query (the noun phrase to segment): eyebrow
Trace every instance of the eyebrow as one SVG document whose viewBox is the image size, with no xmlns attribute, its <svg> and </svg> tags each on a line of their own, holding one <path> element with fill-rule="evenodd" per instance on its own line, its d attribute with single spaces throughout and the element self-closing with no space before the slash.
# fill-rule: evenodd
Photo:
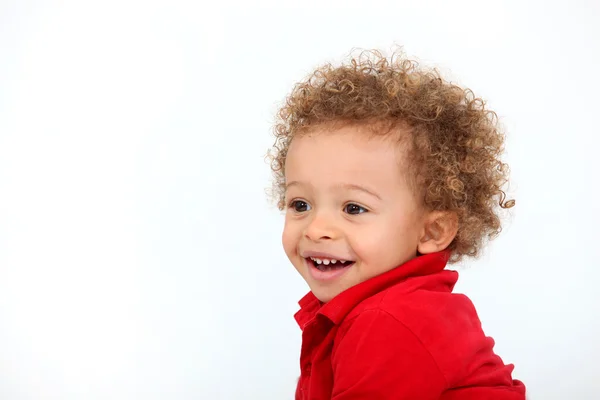
<svg viewBox="0 0 600 400">
<path fill-rule="evenodd" d="M 360 191 L 370 195 L 380 200 L 382 200 L 380 196 L 375 192 L 361 185 L 348 183 L 337 185 L 337 187 L 342 188 L 348 190 Z M 285 185 L 286 190 L 292 186 L 303 186 L 303 183 L 298 181 L 290 181 Z"/>
<path fill-rule="evenodd" d="M 301 186 L 302 184 L 298 181 L 289 181 L 291 182 L 286 182 L 285 188 L 287 189 L 288 188 L 291 186 Z"/>
<path fill-rule="evenodd" d="M 342 188 L 349 190 L 354 190 L 363 192 L 368 194 L 380 200 L 381 200 L 381 198 L 378 194 L 371 190 L 363 186 L 355 184 L 350 184 L 349 183 L 340 185 Z"/>
</svg>

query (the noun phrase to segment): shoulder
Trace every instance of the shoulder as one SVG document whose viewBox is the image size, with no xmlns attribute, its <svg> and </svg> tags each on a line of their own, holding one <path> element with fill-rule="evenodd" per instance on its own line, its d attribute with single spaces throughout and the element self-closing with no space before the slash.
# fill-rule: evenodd
<svg viewBox="0 0 600 400">
<path fill-rule="evenodd" d="M 383 326 L 372 329 L 395 329 L 391 334 L 401 340 L 408 335 L 412 336 L 431 356 L 449 384 L 455 383 L 463 376 L 469 375 L 478 364 L 485 361 L 480 360 L 482 354 L 492 355 L 493 340 L 484 335 L 476 309 L 470 299 L 466 295 L 451 293 L 457 278 L 457 272 L 445 270 L 431 276 L 410 278 L 379 293 L 363 301 L 348 314 L 339 331 L 342 335 L 353 326 L 357 329 L 363 329 L 359 322 L 364 319 L 364 315 L 375 312 L 389 317 L 376 320 Z M 396 330 L 390 320 L 394 321 L 403 328 Z"/>
<path fill-rule="evenodd" d="M 372 308 L 362 312 L 342 326 L 334 340 L 331 356 L 331 365 L 334 378 L 333 399 L 379 398 L 383 399 L 396 398 L 407 398 L 438 399 L 447 386 L 445 378 L 434 360 L 416 336 L 399 321 L 384 309 Z"/>
</svg>

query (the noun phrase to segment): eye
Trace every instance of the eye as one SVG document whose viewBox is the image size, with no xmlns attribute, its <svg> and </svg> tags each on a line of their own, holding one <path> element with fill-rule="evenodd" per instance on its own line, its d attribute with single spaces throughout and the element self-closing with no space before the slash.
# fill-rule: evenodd
<svg viewBox="0 0 600 400">
<path fill-rule="evenodd" d="M 344 210 L 345 212 L 352 215 L 356 215 L 367 212 L 369 210 L 367 210 L 363 207 L 353 203 L 352 203 L 345 205 Z"/>
<path fill-rule="evenodd" d="M 310 210 L 310 206 L 307 202 L 300 200 L 294 200 L 291 202 L 289 207 L 294 209 L 295 212 L 305 212 Z"/>
</svg>

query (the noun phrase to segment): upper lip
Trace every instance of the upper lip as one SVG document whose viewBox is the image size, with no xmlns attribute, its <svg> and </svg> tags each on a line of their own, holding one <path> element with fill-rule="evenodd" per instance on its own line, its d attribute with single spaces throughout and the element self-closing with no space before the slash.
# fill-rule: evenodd
<svg viewBox="0 0 600 400">
<path fill-rule="evenodd" d="M 300 253 L 300 255 L 305 258 L 314 258 L 336 260 L 353 261 L 355 261 L 350 258 L 342 257 L 335 256 L 329 253 L 324 252 L 312 251 L 304 251 Z"/>
</svg>

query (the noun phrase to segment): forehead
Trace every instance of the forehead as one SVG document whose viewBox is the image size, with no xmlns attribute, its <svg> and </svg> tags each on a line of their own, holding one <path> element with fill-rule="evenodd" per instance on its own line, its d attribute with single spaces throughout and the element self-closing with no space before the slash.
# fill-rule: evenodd
<svg viewBox="0 0 600 400">
<path fill-rule="evenodd" d="M 334 130 L 316 130 L 294 138 L 287 153 L 285 173 L 287 181 L 296 180 L 304 181 L 309 180 L 314 184 L 319 182 L 344 181 L 348 183 L 362 183 L 372 185 L 382 185 L 401 181 L 403 169 L 403 149 L 401 143 L 396 135 L 377 136 L 357 127 L 345 127 Z"/>
</svg>

